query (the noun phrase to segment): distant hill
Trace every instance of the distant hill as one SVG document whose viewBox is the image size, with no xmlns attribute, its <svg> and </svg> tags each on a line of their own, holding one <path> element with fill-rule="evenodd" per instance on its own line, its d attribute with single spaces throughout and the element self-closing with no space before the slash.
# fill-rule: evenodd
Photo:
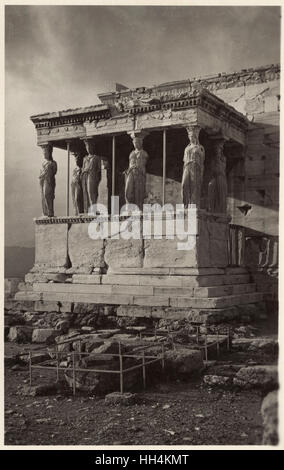
<svg viewBox="0 0 284 470">
<path fill-rule="evenodd" d="M 5 247 L 5 277 L 23 277 L 32 267 L 34 263 L 35 251 L 34 247 L 30 248 L 26 247 L 20 247 L 16 246 L 14 247 Z"/>
</svg>

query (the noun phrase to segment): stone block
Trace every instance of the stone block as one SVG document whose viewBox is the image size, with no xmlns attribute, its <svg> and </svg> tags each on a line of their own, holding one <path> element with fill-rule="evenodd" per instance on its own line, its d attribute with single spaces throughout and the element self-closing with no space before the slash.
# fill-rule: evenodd
<svg viewBox="0 0 284 470">
<path fill-rule="evenodd" d="M 221 267 L 226 267 L 228 264 L 227 239 L 220 239 L 210 238 L 210 263 L 212 266 Z"/>
<path fill-rule="evenodd" d="M 32 286 L 35 292 L 50 293 L 54 292 L 71 293 L 73 294 L 78 293 L 112 293 L 111 285 L 89 284 L 76 284 L 70 283 L 62 284 L 64 283 L 58 284 L 50 284 L 52 283 L 44 284 L 39 283 Z"/>
<path fill-rule="evenodd" d="M 184 348 L 179 348 L 174 350 L 166 351 L 165 355 L 166 365 L 166 372 L 170 374 L 170 375 L 174 374 L 178 377 L 191 375 L 194 373 L 202 371 L 203 367 L 202 353 L 198 350 L 192 350 Z"/>
<path fill-rule="evenodd" d="M 48 328 L 43 329 L 39 328 L 35 328 L 33 331 L 32 336 L 32 342 L 35 343 L 47 343 L 49 344 L 53 342 L 55 337 L 58 333 L 56 330 Z"/>
<path fill-rule="evenodd" d="M 278 429 L 279 422 L 278 413 L 279 413 L 278 408 L 279 408 L 278 403 L 278 391 L 273 391 L 268 394 L 264 399 L 262 403 L 261 410 L 263 421 L 263 436 L 262 445 L 277 445 L 279 440 Z"/>
<path fill-rule="evenodd" d="M 100 239 L 94 240 L 89 236 L 88 231 L 89 224 L 86 223 L 82 224 L 73 224 L 69 230 L 68 235 L 68 252 L 72 267 L 68 269 L 68 273 L 83 273 L 89 274 L 96 268 L 102 268 L 105 266 L 104 257 L 104 240 Z"/>
<path fill-rule="evenodd" d="M 139 295 L 144 296 L 142 295 L 147 295 L 151 296 L 154 295 L 154 287 L 149 285 L 150 286 L 142 286 L 112 285 L 113 286 L 107 285 L 101 286 L 103 287 L 108 287 L 110 288 L 112 293 L 114 294 L 118 294 L 127 293 L 131 292 L 132 295 Z"/>
<path fill-rule="evenodd" d="M 125 305 L 120 305 L 117 310 L 117 316 L 122 317 L 142 317 L 149 318 L 151 315 L 151 309 L 150 307 L 142 306 L 137 306 L 133 305 L 129 306 Z"/>
<path fill-rule="evenodd" d="M 243 388 L 260 388 L 266 390 L 270 390 L 278 388 L 278 370 L 277 366 L 271 365 L 262 365 L 260 366 L 254 366 L 244 367 L 239 370 L 235 377 L 233 381 L 236 386 Z"/>
<path fill-rule="evenodd" d="M 73 274 L 72 279 L 73 284 L 100 284 L 101 282 L 101 276 L 97 274 L 88 275 L 78 274 Z"/>
<path fill-rule="evenodd" d="M 20 291 L 15 294 L 15 300 L 22 301 L 37 301 L 41 300 L 41 295 L 40 293 L 28 292 Z"/>
<path fill-rule="evenodd" d="M 193 292 L 194 288 L 192 287 L 178 288 L 180 287 L 155 287 L 153 288 L 154 292 L 154 295 L 163 295 L 167 296 L 182 295 L 189 296 L 193 295 Z"/>
<path fill-rule="evenodd" d="M 143 245 L 141 239 L 137 240 L 125 240 L 121 239 L 117 240 L 112 240 L 108 239 L 106 243 L 105 254 L 105 261 L 108 266 L 110 272 L 115 270 L 116 268 L 127 267 L 142 267 L 143 263 Z"/>
<path fill-rule="evenodd" d="M 8 336 L 9 341 L 19 343 L 28 343 L 31 341 L 33 329 L 29 327 L 25 326 L 14 326 L 10 328 Z"/>
<path fill-rule="evenodd" d="M 99 294 L 93 293 L 70 293 L 54 292 L 52 293 L 43 293 L 42 296 L 43 300 L 54 301 L 69 301 L 78 303 L 82 302 L 82 303 L 105 304 L 133 304 L 133 297 L 130 295 Z"/>
<path fill-rule="evenodd" d="M 207 225 L 210 239 L 227 240 L 228 236 L 228 225 L 223 223 L 217 223 L 216 221 L 212 221 L 208 220 Z"/>
<path fill-rule="evenodd" d="M 22 279 L 23 278 L 5 278 L 4 288 L 5 294 L 5 295 L 7 294 L 11 296 L 12 296 L 17 292 L 19 284 L 21 283 Z"/>
<path fill-rule="evenodd" d="M 40 300 L 42 301 L 36 301 L 34 307 L 35 311 L 44 312 L 63 312 L 61 313 L 67 312 L 71 312 L 72 310 L 72 304 L 71 302 L 51 301 L 46 301 Z"/>
<path fill-rule="evenodd" d="M 162 237 L 162 239 L 157 239 L 145 240 L 145 245 L 144 243 L 145 250 L 144 267 L 150 268 L 165 267 L 198 267 L 196 245 L 191 249 L 187 250 L 179 250 L 177 244 L 179 241 L 176 237 L 173 241 Z M 195 238 L 193 235 L 191 238 Z"/>
<path fill-rule="evenodd" d="M 169 306 L 169 297 L 163 296 L 134 296 L 133 300 L 133 304 L 135 305 L 154 306 Z"/>
<path fill-rule="evenodd" d="M 118 405 L 127 406 L 134 405 L 137 401 L 137 395 L 129 392 L 128 393 L 112 392 L 114 393 L 110 393 L 105 396 L 105 403 L 109 405 Z"/>
<path fill-rule="evenodd" d="M 279 100 L 277 96 L 268 96 L 264 98 L 264 111 L 265 113 L 270 112 L 275 112 L 279 111 Z"/>
<path fill-rule="evenodd" d="M 35 266 L 42 271 L 47 271 L 51 268 L 66 268 L 68 265 L 67 241 L 68 225 L 66 224 L 35 224 Z"/>
</svg>

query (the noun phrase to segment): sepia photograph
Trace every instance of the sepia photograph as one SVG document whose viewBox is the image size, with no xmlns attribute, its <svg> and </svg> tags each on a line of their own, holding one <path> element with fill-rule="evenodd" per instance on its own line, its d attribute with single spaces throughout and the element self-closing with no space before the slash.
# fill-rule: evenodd
<svg viewBox="0 0 284 470">
<path fill-rule="evenodd" d="M 278 287 L 279 246 L 281 5 L 248 5 L 172 3 L 162 5 L 115 4 L 4 4 L 5 53 L 4 118 L 4 294 L 3 307 L 4 447 L 21 449 L 62 447 L 117 448 L 203 449 L 202 447 L 279 449 L 281 445 L 279 406 L 280 395 L 278 361 L 279 330 Z M 110 462 L 105 455 L 99 464 L 129 465 L 127 461 Z M 157 463 L 184 463 L 168 451 L 169 461 Z"/>
</svg>

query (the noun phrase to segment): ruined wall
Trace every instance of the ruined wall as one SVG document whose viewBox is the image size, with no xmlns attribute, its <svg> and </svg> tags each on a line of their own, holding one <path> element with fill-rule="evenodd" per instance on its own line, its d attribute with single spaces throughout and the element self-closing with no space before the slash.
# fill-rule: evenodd
<svg viewBox="0 0 284 470">
<path fill-rule="evenodd" d="M 278 250 L 279 168 L 279 126 L 280 110 L 279 106 L 280 92 L 280 79 L 275 80 L 275 75 L 268 75 L 266 81 L 259 83 L 244 83 L 240 86 L 215 91 L 216 95 L 247 116 L 251 124 L 248 133 L 247 147 L 244 156 L 244 160 L 240 160 L 230 173 L 229 211 L 233 222 L 246 228 L 246 264 L 249 268 L 259 291 L 266 292 L 266 300 L 277 300 Z"/>
<path fill-rule="evenodd" d="M 266 292 L 266 300 L 277 300 L 278 250 L 279 174 L 279 125 L 280 109 L 279 105 L 280 97 L 280 68 L 277 64 L 230 74 L 224 74 L 154 87 L 152 91 L 155 95 L 168 93 L 174 95 L 192 89 L 196 86 L 203 86 L 247 117 L 250 123 L 246 148 L 229 173 L 228 211 L 232 218 L 232 223 L 246 227 L 246 256 L 245 263 L 250 269 L 259 291 Z M 171 202 L 176 198 L 180 203 L 180 183 L 168 178 L 166 186 L 166 201 Z M 149 176 L 147 183 L 147 189 L 151 196 L 157 189 L 157 177 Z M 182 151 L 180 160 L 182 166 Z"/>
</svg>

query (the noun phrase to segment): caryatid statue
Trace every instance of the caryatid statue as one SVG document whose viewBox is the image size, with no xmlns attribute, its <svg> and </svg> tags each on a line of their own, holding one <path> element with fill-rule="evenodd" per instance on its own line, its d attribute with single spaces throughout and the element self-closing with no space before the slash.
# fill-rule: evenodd
<svg viewBox="0 0 284 470">
<path fill-rule="evenodd" d="M 57 163 L 53 160 L 52 153 L 53 148 L 51 144 L 46 144 L 41 146 L 43 150 L 44 154 L 44 161 L 40 173 L 39 178 L 41 190 L 42 203 L 42 207 L 43 215 L 49 217 L 54 217 L 54 208 L 55 188 L 56 184 L 55 180 L 55 176 L 57 172 Z"/>
<path fill-rule="evenodd" d="M 97 203 L 98 195 L 98 189 L 101 178 L 101 158 L 94 153 L 94 143 L 91 139 L 86 139 L 85 144 L 88 154 L 83 160 L 82 175 L 83 202 L 84 204 L 84 213 L 88 213 L 89 207 Z"/>
<path fill-rule="evenodd" d="M 200 208 L 202 183 L 203 179 L 205 152 L 204 147 L 199 142 L 199 138 L 200 126 L 192 126 L 187 128 L 190 144 L 185 148 L 183 161 L 184 163 L 182 181 L 182 198 L 184 206 L 188 208 L 188 205 L 195 204 L 197 208 Z"/>
<path fill-rule="evenodd" d="M 214 156 L 212 162 L 212 175 L 208 185 L 208 211 L 215 213 L 226 213 L 227 207 L 227 189 L 226 166 L 226 158 L 223 151 L 224 143 L 224 139 L 220 139 L 215 142 L 214 149 Z"/>
<path fill-rule="evenodd" d="M 76 151 L 73 152 L 75 159 L 76 165 L 73 171 L 72 179 L 71 184 L 71 188 L 72 198 L 75 216 L 76 215 L 82 214 L 84 211 L 83 190 L 82 185 L 82 173 L 83 157 L 82 153 Z"/>
<path fill-rule="evenodd" d="M 147 152 L 143 148 L 143 138 L 145 137 L 145 133 L 139 132 L 141 133 L 134 133 L 130 134 L 134 145 L 134 150 L 130 153 L 129 158 L 129 166 L 125 173 L 125 198 L 127 204 L 133 204 L 137 205 L 140 210 L 142 210 L 145 197 L 146 197 L 146 163 L 149 157 Z"/>
</svg>

